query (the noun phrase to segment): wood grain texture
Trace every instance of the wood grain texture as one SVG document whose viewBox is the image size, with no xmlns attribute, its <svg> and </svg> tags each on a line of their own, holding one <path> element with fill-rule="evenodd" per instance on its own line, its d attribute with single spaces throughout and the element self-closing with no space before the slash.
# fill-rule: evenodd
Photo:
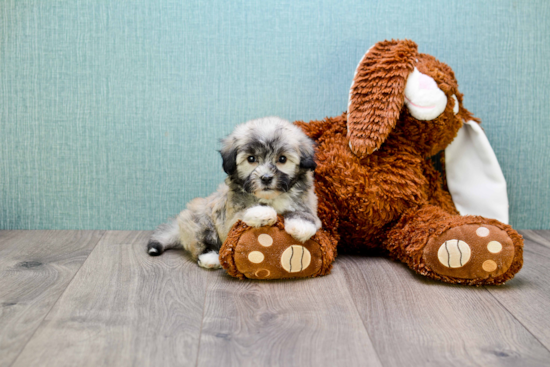
<svg viewBox="0 0 550 367">
<path fill-rule="evenodd" d="M 0 366 L 9 366 L 21 351 L 83 263 L 101 238 L 103 232 L 97 231 L 0 231 Z"/>
<path fill-rule="evenodd" d="M 145 245 L 151 232 L 108 232 L 100 242 L 26 347 L 16 361 L 13 366 L 138 366 L 193 365 L 196 360 L 206 287 L 207 273 L 188 260 L 181 251 L 170 251 L 159 257 L 150 257 L 146 254 Z"/>
<path fill-rule="evenodd" d="M 225 366 L 391 366 L 412 365 L 431 366 L 452 365 L 547 366 L 549 361 L 550 293 L 547 277 L 550 260 L 550 231 L 521 231 L 525 238 L 525 265 L 521 272 L 504 286 L 479 288 L 444 284 L 416 275 L 402 264 L 384 258 L 338 257 L 332 274 L 323 278 L 282 281 L 240 281 L 229 277 L 222 271 L 208 271 L 201 269 L 180 251 L 170 251 L 154 259 L 145 253 L 145 244 L 151 232 L 47 231 L 0 231 L 0 366 L 162 366 L 166 365 Z"/>
<path fill-rule="evenodd" d="M 242 281 L 231 278 L 220 272 L 210 274 L 212 279 L 207 296 L 199 356 L 197 366 L 381 366 L 379 360 L 345 285 L 345 280 L 341 269 L 335 267 L 329 276 L 319 278 L 281 281 Z"/>
<path fill-rule="evenodd" d="M 550 349 L 550 274 L 549 270 L 550 266 L 550 231 L 537 231 L 525 230 L 520 232 L 524 237 L 524 266 L 515 278 L 508 282 L 506 287 L 493 287 L 488 289 L 492 295 L 528 329 L 546 348 Z"/>
<path fill-rule="evenodd" d="M 548 366 L 550 352 L 503 307 L 491 297 L 487 289 L 444 284 L 416 275 L 402 264 L 383 258 L 342 257 L 335 266 L 344 269 L 349 287 L 356 305 L 383 365 L 388 366 L 465 366 Z"/>
</svg>

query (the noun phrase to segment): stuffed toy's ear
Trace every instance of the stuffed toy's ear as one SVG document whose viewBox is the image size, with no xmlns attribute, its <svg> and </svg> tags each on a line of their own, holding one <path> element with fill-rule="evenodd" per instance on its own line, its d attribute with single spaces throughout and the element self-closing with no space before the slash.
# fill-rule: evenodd
<svg viewBox="0 0 550 367">
<path fill-rule="evenodd" d="M 347 134 L 352 152 L 360 157 L 370 154 L 380 147 L 395 126 L 404 104 L 405 98 L 405 89 L 409 75 L 414 69 L 417 57 L 417 45 L 410 40 L 378 42 L 367 51 L 357 68 L 350 90 L 347 121 Z"/>
<path fill-rule="evenodd" d="M 459 131 L 455 139 L 445 150 L 446 175 L 448 187 L 456 207 L 461 215 L 478 215 L 499 220 L 508 225 L 508 203 L 506 182 L 494 152 L 487 138 L 479 124 L 474 121 L 467 121 Z"/>
</svg>

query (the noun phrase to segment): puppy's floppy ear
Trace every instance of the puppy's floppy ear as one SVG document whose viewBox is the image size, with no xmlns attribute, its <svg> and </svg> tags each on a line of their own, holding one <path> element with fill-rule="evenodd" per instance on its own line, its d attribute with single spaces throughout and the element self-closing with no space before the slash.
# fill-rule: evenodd
<svg viewBox="0 0 550 367">
<path fill-rule="evenodd" d="M 304 155 L 302 154 L 300 161 L 300 167 L 304 169 L 312 170 L 313 171 L 315 170 L 317 166 L 314 159 L 314 155 L 312 153 L 311 155 L 309 154 Z"/>
<path fill-rule="evenodd" d="M 222 157 L 223 162 L 222 165 L 225 172 L 229 175 L 234 173 L 237 167 L 236 160 L 237 152 L 236 148 L 228 151 L 221 150 L 220 152 Z"/>
<path fill-rule="evenodd" d="M 300 149 L 300 168 L 314 171 L 315 170 L 317 166 L 315 162 L 315 154 L 314 150 L 313 143 L 308 140 L 307 145 L 302 146 Z"/>
<path fill-rule="evenodd" d="M 237 148 L 234 144 L 234 139 L 230 137 L 222 140 L 222 149 L 219 151 L 221 155 L 222 159 L 222 165 L 224 170 L 226 174 L 231 175 L 236 171 L 237 165 L 236 159 L 237 157 Z"/>
<path fill-rule="evenodd" d="M 417 56 L 417 45 L 411 40 L 392 40 L 376 43 L 364 56 L 356 70 L 353 82 L 350 89 L 347 122 L 347 134 L 352 152 L 360 157 L 370 154 L 380 147 L 395 126 L 404 104 L 404 93 L 408 76 L 414 69 Z"/>
</svg>

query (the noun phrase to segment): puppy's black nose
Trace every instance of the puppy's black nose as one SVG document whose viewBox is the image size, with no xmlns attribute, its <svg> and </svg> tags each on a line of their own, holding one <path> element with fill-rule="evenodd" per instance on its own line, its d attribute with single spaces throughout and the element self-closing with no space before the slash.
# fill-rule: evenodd
<svg viewBox="0 0 550 367">
<path fill-rule="evenodd" d="M 260 178 L 263 184 L 267 185 L 271 183 L 273 179 L 273 176 L 269 174 L 265 174 L 260 177 Z"/>
</svg>

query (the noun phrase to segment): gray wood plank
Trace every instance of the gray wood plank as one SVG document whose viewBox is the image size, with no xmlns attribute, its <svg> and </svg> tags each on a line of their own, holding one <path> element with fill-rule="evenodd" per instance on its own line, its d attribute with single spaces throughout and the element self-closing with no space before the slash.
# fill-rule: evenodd
<svg viewBox="0 0 550 367">
<path fill-rule="evenodd" d="M 365 366 L 381 366 L 367 333 L 348 293 L 343 274 L 337 266 L 330 275 L 321 278 L 280 281 L 243 281 L 231 278 L 222 272 L 211 273 L 212 278 L 207 295 L 199 355 L 198 366 Z"/>
<path fill-rule="evenodd" d="M 102 236 L 102 232 L 98 231 L 0 231 L 0 366 L 9 366 L 21 351 L 72 279 Z"/>
<path fill-rule="evenodd" d="M 494 297 L 524 325 L 546 348 L 550 349 L 550 231 L 529 231 L 525 230 L 520 232 L 524 237 L 524 266 L 514 279 L 508 282 L 505 287 L 492 287 L 488 289 Z M 550 365 L 550 359 L 547 364 Z"/>
<path fill-rule="evenodd" d="M 344 270 L 351 293 L 381 361 L 384 366 L 465 366 L 549 366 L 550 352 L 503 307 L 491 295 L 487 289 L 445 284 L 415 274 L 403 265 L 385 258 L 341 257 L 336 266 Z"/>
<path fill-rule="evenodd" d="M 193 365 L 196 360 L 208 273 L 187 259 L 181 251 L 169 251 L 159 257 L 148 257 L 144 247 L 151 232 L 122 232 L 108 231 L 90 256 L 15 362 L 13 366 L 148 366 Z"/>
<path fill-rule="evenodd" d="M 529 241 L 529 245 L 524 248 L 529 251 L 532 247 L 542 246 L 549 250 L 550 250 L 550 230 L 521 230 L 520 233 L 524 236 L 524 240 Z M 548 258 L 547 252 L 545 252 L 547 256 Z"/>
</svg>

